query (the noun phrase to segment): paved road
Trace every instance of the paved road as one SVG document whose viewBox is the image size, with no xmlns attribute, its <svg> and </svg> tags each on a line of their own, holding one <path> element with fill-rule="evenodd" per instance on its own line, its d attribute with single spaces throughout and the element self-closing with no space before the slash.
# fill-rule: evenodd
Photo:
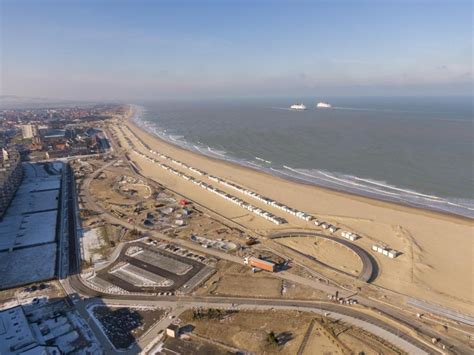
<svg viewBox="0 0 474 355">
<path fill-rule="evenodd" d="M 67 201 L 68 223 L 68 229 L 69 267 L 69 271 L 71 274 L 79 272 L 81 260 L 80 259 L 81 252 L 80 251 L 80 245 L 79 236 L 83 234 L 80 228 L 80 219 L 77 204 L 77 197 L 74 174 L 72 169 L 68 164 L 67 169 L 67 180 L 69 193 Z"/>
<path fill-rule="evenodd" d="M 218 297 L 168 297 L 164 299 L 156 300 L 141 301 L 139 305 L 147 305 L 164 308 L 169 308 L 173 309 L 172 314 L 180 313 L 184 310 L 199 307 L 209 307 L 227 309 L 247 310 L 251 309 L 264 310 L 270 310 L 274 309 L 285 310 L 296 310 L 316 313 L 322 315 L 329 313 L 332 319 L 340 320 L 366 330 L 397 346 L 401 349 L 409 353 L 418 354 L 429 354 L 433 352 L 431 348 L 415 340 L 409 335 L 398 330 L 394 327 L 374 317 L 368 315 L 359 311 L 340 306 L 336 304 L 332 304 L 290 300 L 283 301 L 279 299 L 269 300 L 246 298 Z M 90 305 L 95 303 L 119 306 L 132 306 L 137 304 L 137 301 L 125 300 L 118 300 L 103 298 L 99 300 L 91 299 L 84 302 Z M 153 334 L 157 335 L 160 330 L 165 329 L 167 325 L 171 323 L 169 316 L 168 321 L 164 321 L 160 326 L 153 330 Z M 142 339 L 141 343 L 143 347 L 148 343 Z"/>
<path fill-rule="evenodd" d="M 152 236 L 178 244 L 184 247 L 234 262 L 242 263 L 241 258 L 211 249 L 204 250 L 191 241 L 181 240 L 170 238 L 156 231 L 150 231 L 136 226 L 121 220 L 100 207 L 91 196 L 89 188 L 90 182 L 104 170 L 116 161 L 112 161 L 95 172 L 85 182 L 83 191 L 85 198 L 85 202 L 89 205 L 91 209 L 101 212 L 103 218 L 112 223 L 124 226 L 131 229 L 135 228 L 145 233 L 145 235 Z M 380 304 L 373 301 L 367 300 L 361 297 L 357 297 L 360 303 L 366 306 L 380 310 L 402 324 L 433 337 L 441 337 L 441 335 L 434 332 L 420 322 L 395 311 L 389 307 L 385 307 Z M 83 295 L 92 296 L 100 296 L 105 299 L 120 300 L 120 302 L 133 302 L 137 303 L 150 302 L 156 303 L 158 299 L 148 296 L 113 296 L 99 293 L 84 286 L 77 275 L 70 278 L 70 288 L 76 290 Z M 275 274 L 275 276 L 293 282 L 305 285 L 322 291 L 333 295 L 337 290 L 342 297 L 350 295 L 347 291 L 340 288 L 291 274 L 288 272 L 284 271 Z M 315 302 L 308 304 L 304 301 L 271 300 L 265 299 L 254 299 L 251 304 L 266 307 L 272 306 L 301 307 L 317 307 Z M 427 348 L 424 344 L 407 334 L 402 333 L 395 328 L 388 328 L 392 330 L 391 334 L 401 334 L 402 338 L 405 337 L 413 344 L 417 344 L 420 349 L 429 350 L 434 353 L 434 348 Z M 215 298 L 204 298 L 199 301 L 208 305 L 217 302 Z M 380 329 L 386 329 L 390 326 L 386 323 L 374 318 L 375 325 L 380 323 Z M 464 350 L 468 349 L 467 345 L 457 342 L 453 342 L 452 345 Z M 368 319 L 366 314 L 359 312 L 360 319 Z M 288 306 L 288 302 L 298 302 L 298 304 Z M 242 301 L 242 298 L 234 298 L 235 302 Z M 194 298 L 191 301 L 194 305 L 198 300 Z M 323 309 L 326 311 L 332 311 L 331 307 Z M 231 298 L 227 298 L 224 300 L 228 303 Z M 332 307 L 342 307 L 338 305 L 332 305 Z M 168 299 L 167 297 L 160 298 L 160 300 Z M 339 310 L 340 314 L 344 315 L 343 311 Z M 351 309 L 352 313 L 357 312 Z"/>
<path fill-rule="evenodd" d="M 371 282 L 376 278 L 378 269 L 377 264 L 374 258 L 367 252 L 363 249 L 356 245 L 345 240 L 327 236 L 323 234 L 314 232 L 281 232 L 279 233 L 274 233 L 269 236 L 270 239 L 274 239 L 286 237 L 309 236 L 316 236 L 320 238 L 326 239 L 341 244 L 346 247 L 352 250 L 360 259 L 363 265 L 361 271 L 358 276 L 359 279 L 366 282 Z M 300 252 L 292 248 L 289 248 L 294 251 L 306 257 L 311 257 L 308 255 Z M 322 263 L 324 266 L 329 267 L 333 270 L 332 266 Z M 341 272 L 340 270 L 335 269 L 336 271 Z M 346 274 L 352 277 L 354 275 Z"/>
<path fill-rule="evenodd" d="M 326 302 L 301 300 L 267 299 L 244 297 L 187 296 L 161 296 L 159 297 L 151 295 L 112 295 L 89 289 L 82 281 L 77 274 L 69 278 L 69 290 L 74 290 L 87 297 L 100 297 L 100 302 L 115 304 L 130 305 L 170 305 L 177 303 L 191 307 L 217 307 L 228 308 L 236 305 L 266 309 L 275 308 L 279 308 L 314 311 L 321 314 L 325 312 L 332 312 L 332 317 L 336 316 L 350 324 L 361 327 L 381 337 L 405 350 L 415 346 L 418 350 L 419 354 L 421 350 L 427 353 L 433 353 L 433 349 L 406 332 L 401 331 L 392 325 L 357 309 Z M 89 299 L 85 302 L 92 302 Z"/>
<path fill-rule="evenodd" d="M 446 338 L 446 334 L 442 334 L 432 330 L 432 328 L 428 327 L 417 319 L 403 312 L 398 311 L 392 307 L 387 306 L 380 302 L 377 302 L 363 298 L 359 296 L 358 299 L 361 304 L 379 310 L 385 314 L 398 321 L 402 324 L 406 324 L 416 330 L 424 333 L 430 337 L 443 339 L 444 343 L 451 349 L 455 348 L 464 353 L 471 353 L 472 349 L 468 345 L 453 338 Z M 366 270 L 366 277 L 371 271 L 371 276 L 372 280 L 376 276 L 378 271 L 376 262 L 370 260 L 371 255 L 364 251 L 361 257 L 366 258 L 368 254 L 369 259 L 366 260 L 367 269 Z M 321 284 L 313 281 L 302 278 L 300 280 L 296 280 L 296 278 L 290 277 L 293 281 L 303 284 L 307 286 L 322 290 Z M 331 287 L 332 291 L 324 291 L 330 293 L 334 293 L 337 289 L 343 297 L 349 293 L 344 293 L 345 289 L 335 287 Z M 284 278 L 284 273 L 278 273 L 276 276 Z M 135 139 L 140 140 L 132 131 Z M 148 152 L 145 148 L 144 153 L 148 155 Z M 370 270 L 370 263 L 372 266 L 372 270 Z"/>
<path fill-rule="evenodd" d="M 129 229 L 136 229 L 142 232 L 146 236 L 152 236 L 184 247 L 188 249 L 214 256 L 217 258 L 241 264 L 243 264 L 243 259 L 234 255 L 219 251 L 215 249 L 201 247 L 191 241 L 173 238 L 167 236 L 159 232 L 143 228 L 134 224 L 129 223 L 116 217 L 96 203 L 90 192 L 90 182 L 108 167 L 116 161 L 112 161 L 95 171 L 89 178 L 84 181 L 82 193 L 84 197 L 84 203 L 92 210 L 100 212 L 102 218 L 113 224 L 121 225 Z M 330 294 L 335 294 L 337 291 L 341 297 L 347 297 L 354 293 L 344 289 L 321 282 L 305 278 L 291 273 L 287 271 L 281 271 L 273 275 L 290 282 L 301 284 L 324 292 Z"/>
<path fill-rule="evenodd" d="M 474 327 L 474 317 L 467 314 L 463 314 L 443 307 L 425 302 L 417 299 L 409 298 L 407 301 L 407 303 L 424 310 L 431 313 L 438 315 L 445 318 L 454 320 L 461 323 Z"/>
</svg>

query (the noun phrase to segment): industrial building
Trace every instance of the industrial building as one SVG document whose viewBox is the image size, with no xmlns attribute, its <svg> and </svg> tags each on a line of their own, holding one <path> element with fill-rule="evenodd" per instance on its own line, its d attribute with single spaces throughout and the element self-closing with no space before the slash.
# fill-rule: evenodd
<svg viewBox="0 0 474 355">
<path fill-rule="evenodd" d="M 40 345 L 36 338 L 33 330 L 29 323 L 22 306 L 17 306 L 0 312 L 0 354 L 45 355 L 60 355 L 61 353 L 57 346 L 48 346 Z"/>
<path fill-rule="evenodd" d="M 0 311 L 0 354 L 41 355 L 82 354 L 97 354 L 101 353 L 99 344 L 84 320 L 62 300 L 49 303 L 37 304 L 24 304 Z"/>
<path fill-rule="evenodd" d="M 37 281 L 51 279 L 56 275 L 58 246 L 61 216 L 63 212 L 60 207 L 60 199 L 64 197 L 61 192 L 64 167 L 63 163 L 48 163 L 44 164 L 24 164 L 24 178 L 15 195 L 4 215 L 0 225 L 0 272 L 2 276 L 0 280 L 0 289 L 13 287 Z"/>
<path fill-rule="evenodd" d="M 0 353 L 3 354 L 22 352 L 23 350 L 27 350 L 36 346 L 36 341 L 30 328 L 22 307 L 18 306 L 13 308 L 0 312 Z"/>
</svg>

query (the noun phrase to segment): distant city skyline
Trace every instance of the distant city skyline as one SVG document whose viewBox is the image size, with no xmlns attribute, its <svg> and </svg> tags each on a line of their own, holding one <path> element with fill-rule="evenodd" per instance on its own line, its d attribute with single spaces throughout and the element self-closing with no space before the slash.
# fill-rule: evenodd
<svg viewBox="0 0 474 355">
<path fill-rule="evenodd" d="M 468 0 L 314 1 L 104 1 L 1 0 L 1 62 L 0 95 L 89 100 L 141 100 L 179 98 L 309 96 L 410 95 L 472 95 L 472 2 Z"/>
</svg>

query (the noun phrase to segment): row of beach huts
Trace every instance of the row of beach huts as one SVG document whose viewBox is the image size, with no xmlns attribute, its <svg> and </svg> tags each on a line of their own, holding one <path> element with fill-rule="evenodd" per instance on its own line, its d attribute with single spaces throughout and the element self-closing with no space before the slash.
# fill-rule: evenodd
<svg viewBox="0 0 474 355">
<path fill-rule="evenodd" d="M 259 201 L 272 206 L 306 221 L 310 221 L 314 218 L 306 213 L 290 207 L 250 190 L 244 188 L 238 185 L 215 176 L 209 175 L 204 171 L 191 166 L 166 155 L 155 151 L 142 142 L 130 129 L 131 134 L 135 136 L 142 147 L 151 153 L 158 156 L 163 159 L 169 160 L 174 164 L 185 168 L 200 176 L 207 176 L 210 180 L 221 184 L 227 187 L 231 188 Z M 269 212 L 261 209 L 260 210 L 264 212 L 259 212 L 257 207 L 247 204 L 251 207 L 254 207 L 254 210 L 260 213 L 261 216 L 265 218 L 273 215 Z M 288 223 L 284 218 L 283 218 L 275 216 L 276 224 Z M 125 138 L 133 150 L 134 145 L 129 138 Z M 240 204 L 241 199 L 236 198 L 231 201 L 238 201 L 235 203 Z M 224 192 L 224 195 L 233 196 Z M 127 137 L 125 133 L 123 137 Z M 124 133 L 121 126 L 122 133 Z"/>
<path fill-rule="evenodd" d="M 129 142 L 132 147 L 132 152 L 147 160 L 157 164 L 160 167 L 186 180 L 231 202 L 238 205 L 259 216 L 269 221 L 278 225 L 287 223 L 286 219 L 276 216 L 270 212 L 248 203 L 241 199 L 204 182 L 177 170 L 168 165 L 161 162 L 142 153 L 137 150 L 133 149 L 133 143 Z M 188 169 L 201 176 L 208 175 L 204 171 L 197 169 L 179 161 L 164 154 L 155 151 L 144 146 L 151 153 L 159 156 L 163 159 L 168 160 L 177 165 Z"/>
<path fill-rule="evenodd" d="M 336 232 L 338 228 L 326 222 L 315 219 L 314 217 L 307 213 L 288 206 L 270 198 L 259 194 L 236 184 L 215 176 L 207 174 L 205 171 L 198 169 L 152 149 L 143 142 L 127 127 L 128 131 L 137 138 L 137 140 L 142 147 L 150 153 L 158 156 L 163 159 L 171 161 L 174 164 L 187 169 L 200 176 L 205 176 L 210 180 L 237 191 L 243 194 L 273 207 L 281 210 L 289 214 L 306 221 L 314 221 L 315 225 L 327 230 L 332 233 Z M 227 193 L 221 190 L 174 169 L 169 166 L 151 158 L 135 149 L 135 146 L 123 131 L 123 127 L 119 127 L 128 143 L 135 153 L 148 160 L 153 161 L 163 168 L 187 180 L 236 204 L 278 225 L 287 223 L 286 219 L 276 216 L 270 212 L 250 204 L 237 197 Z"/>
<path fill-rule="evenodd" d="M 277 208 L 306 221 L 310 221 L 314 218 L 312 216 L 302 211 L 299 211 L 295 209 L 280 203 L 272 199 L 259 194 L 253 191 L 249 190 L 234 183 L 226 181 L 220 178 L 210 175 L 208 178 L 223 185 L 227 187 L 235 190 L 241 193 L 273 207 Z"/>
<path fill-rule="evenodd" d="M 372 250 L 383 255 L 393 259 L 394 258 L 396 258 L 400 253 L 397 251 L 396 250 L 385 247 L 384 247 L 377 245 L 372 245 Z"/>
<path fill-rule="evenodd" d="M 143 142 L 127 127 L 130 133 L 136 137 L 138 142 L 150 153 L 168 161 L 176 165 L 187 169 L 200 176 L 206 177 L 212 181 L 227 187 L 261 202 L 265 204 L 281 210 L 300 219 L 311 222 L 311 221 L 317 226 L 333 234 L 339 230 L 339 228 L 327 222 L 318 219 L 305 212 L 297 210 L 270 198 L 231 182 L 225 180 L 216 176 L 211 175 L 204 171 L 191 166 L 159 152 L 153 150 Z M 248 203 L 241 199 L 217 188 L 212 185 L 181 172 L 153 158 L 136 150 L 134 144 L 123 131 L 123 127 L 119 127 L 131 148 L 133 152 L 143 158 L 153 162 L 162 168 L 182 178 L 235 204 L 269 221 L 278 225 L 287 223 L 286 219 L 275 215 L 270 212 Z M 398 251 L 388 248 L 375 245 L 371 248 L 377 252 L 389 257 L 394 258 L 400 254 Z M 356 241 L 362 237 L 350 231 L 341 231 L 340 236 L 351 241 Z"/>
<path fill-rule="evenodd" d="M 221 197 L 248 210 L 253 213 L 262 217 L 269 221 L 278 225 L 288 222 L 286 220 L 280 217 L 274 215 L 268 211 L 266 211 L 248 203 L 236 197 L 216 188 L 213 186 L 195 178 L 189 175 L 183 173 L 155 159 L 151 158 L 146 155 L 134 150 L 133 152 L 139 155 L 143 158 L 153 162 L 157 164 L 162 168 L 186 180 L 191 182 L 196 185 Z"/>
</svg>

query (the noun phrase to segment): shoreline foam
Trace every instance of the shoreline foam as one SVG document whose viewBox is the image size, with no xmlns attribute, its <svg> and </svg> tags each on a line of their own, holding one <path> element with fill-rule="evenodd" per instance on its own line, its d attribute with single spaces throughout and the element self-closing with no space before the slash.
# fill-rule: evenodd
<svg viewBox="0 0 474 355">
<path fill-rule="evenodd" d="M 129 133 L 122 131 L 124 140 L 130 133 L 129 139 L 142 142 L 151 148 L 137 148 L 147 155 L 149 149 L 159 152 L 188 165 L 206 171 L 208 175 L 216 176 L 284 204 L 334 224 L 344 230 L 350 230 L 362 237 L 357 244 L 369 251 L 374 243 L 389 247 L 403 253 L 396 259 L 376 258 L 382 272 L 375 281 L 375 285 L 409 296 L 463 311 L 471 310 L 474 301 L 472 297 L 472 283 L 466 270 L 466 265 L 472 265 L 472 231 L 474 225 L 472 219 L 451 214 L 413 207 L 326 188 L 263 172 L 256 168 L 243 166 L 215 157 L 209 157 L 168 142 L 143 129 L 129 119 L 124 122 Z M 244 228 L 263 235 L 290 230 L 314 230 L 312 223 L 288 215 L 288 224 L 276 225 L 247 213 L 242 214 L 241 208 L 182 179 L 177 179 L 175 175 L 156 168 L 154 163 L 133 154 L 131 158 L 145 176 L 173 189 L 183 196 L 214 211 Z M 267 205 L 256 203 L 263 208 Z"/>
<path fill-rule="evenodd" d="M 474 220 L 474 201 L 454 198 L 445 198 L 427 194 L 388 184 L 380 181 L 339 173 L 315 169 L 298 169 L 284 165 L 280 166 L 273 166 L 271 161 L 260 157 L 255 157 L 255 161 L 241 159 L 228 155 L 226 151 L 221 151 L 203 144 L 199 145 L 184 140 L 184 136 L 176 134 L 171 134 L 165 129 L 143 118 L 146 109 L 142 106 L 132 105 L 134 112 L 129 119 L 136 126 L 147 133 L 179 148 L 211 158 L 246 168 L 255 169 L 262 173 L 285 179 L 289 181 L 309 185 L 328 190 L 383 202 L 393 203 L 399 205 Z M 260 166 L 259 161 L 265 164 Z"/>
</svg>

